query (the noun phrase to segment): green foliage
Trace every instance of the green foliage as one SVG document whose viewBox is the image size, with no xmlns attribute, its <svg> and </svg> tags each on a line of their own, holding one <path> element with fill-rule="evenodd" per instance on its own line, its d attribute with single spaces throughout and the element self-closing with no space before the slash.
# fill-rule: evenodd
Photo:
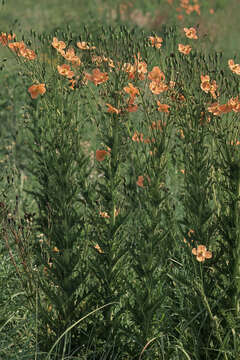
<svg viewBox="0 0 240 360">
<path fill-rule="evenodd" d="M 220 53 L 203 51 L 204 40 L 191 40 L 192 52 L 186 56 L 178 51 L 178 44 L 186 39 L 176 26 L 163 26 L 159 35 L 164 39 L 160 49 L 151 46 L 148 37 L 155 34 L 121 24 L 94 27 L 91 23 L 77 30 L 69 28 L 39 35 L 32 31 L 28 45 L 36 51 L 38 58 L 31 60 L 15 55 L 20 71 L 17 81 L 13 76 L 1 74 L 5 87 L 0 115 L 3 120 L 0 125 L 1 147 L 2 190 L 0 194 L 1 271 L 0 331 L 6 330 L 1 342 L 0 356 L 12 358 L 10 341 L 17 345 L 18 332 L 22 332 L 22 349 L 17 349 L 15 358 L 61 359 L 65 358 L 86 359 L 236 359 L 239 351 L 239 275 L 240 271 L 239 226 L 238 110 L 213 115 L 209 106 L 217 101 L 222 104 L 239 94 L 238 76 L 231 72 Z M 66 50 L 72 47 L 82 64 L 76 67 L 51 45 L 54 36 L 66 43 Z M 158 92 L 157 84 L 151 84 L 154 67 L 160 67 L 163 84 L 168 87 Z M 204 91 L 200 75 L 216 80 L 219 89 Z M 60 74 L 57 65 L 69 64 L 74 73 L 72 88 L 68 77 Z M 34 98 L 29 89 L 32 84 L 45 84 L 46 92 Z M 81 50 L 76 44 L 85 40 L 90 49 Z M 199 246 L 205 246 L 208 251 L 199 253 Z M 100 70 L 100 79 L 96 73 L 96 68 Z M 26 328 L 26 318 L 31 324 Z"/>
</svg>

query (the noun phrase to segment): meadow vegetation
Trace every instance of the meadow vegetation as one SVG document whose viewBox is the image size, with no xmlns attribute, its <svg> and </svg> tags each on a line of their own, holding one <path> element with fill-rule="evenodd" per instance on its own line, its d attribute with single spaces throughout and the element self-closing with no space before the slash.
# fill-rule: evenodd
<svg viewBox="0 0 240 360">
<path fill-rule="evenodd" d="M 10 0 L 1 6 L 0 59 L 1 64 L 0 131 L 0 239 L 0 359 L 56 359 L 97 360 L 101 359 L 236 360 L 240 355 L 240 128 L 238 123 L 240 108 L 239 88 L 240 62 L 234 40 L 227 41 L 229 34 L 220 21 L 230 16 L 234 25 L 238 1 L 233 1 L 231 9 L 228 1 L 173 0 L 151 1 L 94 1 L 85 6 L 76 1 L 42 1 L 41 5 L 25 0 L 20 8 Z M 231 29 L 233 40 L 238 31 Z"/>
</svg>

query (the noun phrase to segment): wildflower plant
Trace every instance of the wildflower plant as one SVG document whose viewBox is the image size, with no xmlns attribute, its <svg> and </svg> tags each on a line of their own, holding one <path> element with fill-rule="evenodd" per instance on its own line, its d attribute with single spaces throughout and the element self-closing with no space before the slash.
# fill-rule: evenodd
<svg viewBox="0 0 240 360">
<path fill-rule="evenodd" d="M 29 308 L 37 313 L 36 330 L 37 345 L 40 351 L 55 353 L 55 357 L 73 356 L 93 358 L 112 351 L 121 358 L 181 358 L 182 354 L 199 359 L 213 359 L 217 352 L 224 360 L 236 357 L 239 340 L 236 334 L 239 328 L 239 223 L 238 114 L 239 110 L 238 91 L 238 64 L 231 60 L 222 68 L 220 55 L 214 53 L 208 56 L 198 51 L 199 33 L 193 26 L 162 28 L 162 34 L 149 34 L 120 25 L 119 27 L 101 27 L 93 34 L 84 26 L 79 34 L 56 32 L 45 38 L 39 37 L 38 49 L 17 40 L 17 35 L 1 33 L 0 42 L 11 51 L 24 69 L 22 79 L 28 99 L 25 105 L 25 122 L 21 129 L 25 142 L 28 164 L 24 163 L 29 178 L 24 187 L 25 194 L 32 202 L 31 211 L 27 212 L 25 203 L 17 219 L 8 219 L 5 211 L 1 212 L 3 232 L 6 245 L 27 297 Z M 201 11 L 198 2 L 181 1 L 182 13 Z"/>
</svg>

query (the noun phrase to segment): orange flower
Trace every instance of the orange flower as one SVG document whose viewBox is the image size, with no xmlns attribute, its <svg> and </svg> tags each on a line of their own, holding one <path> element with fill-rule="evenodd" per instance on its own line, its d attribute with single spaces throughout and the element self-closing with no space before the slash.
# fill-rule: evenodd
<svg viewBox="0 0 240 360">
<path fill-rule="evenodd" d="M 228 105 L 231 106 L 232 110 L 235 112 L 240 112 L 240 102 L 238 98 L 238 96 L 234 98 L 232 98 L 228 101 Z"/>
<path fill-rule="evenodd" d="M 192 39 L 198 39 L 198 37 L 196 33 L 196 29 L 192 27 L 190 28 L 184 28 L 184 32 L 185 32 L 187 38 Z"/>
<path fill-rule="evenodd" d="M 132 137 L 132 140 L 135 142 L 139 142 L 139 141 L 143 142 L 143 133 L 138 134 L 140 133 L 137 132 L 136 131 Z M 140 138 L 139 137 L 140 134 Z"/>
<path fill-rule="evenodd" d="M 101 160 L 102 162 L 105 158 L 107 154 L 109 157 L 110 153 L 107 151 L 103 150 L 96 150 L 96 160 L 101 162 Z"/>
<path fill-rule="evenodd" d="M 184 55 L 188 55 L 192 49 L 190 46 L 191 45 L 187 45 L 179 44 L 178 47 L 179 52 L 183 53 Z"/>
<path fill-rule="evenodd" d="M 227 104 L 220 105 L 219 103 L 214 103 L 212 104 L 207 108 L 209 112 L 213 113 L 213 115 L 220 115 L 224 113 L 228 113 L 232 111 L 232 107 L 231 105 L 227 103 Z"/>
<path fill-rule="evenodd" d="M 178 20 L 183 21 L 184 17 L 182 14 L 180 14 L 177 16 Z"/>
<path fill-rule="evenodd" d="M 135 65 L 133 65 L 129 63 L 124 63 L 122 67 L 122 70 L 126 72 L 127 74 L 128 72 L 128 78 L 130 79 L 134 79 L 135 75 L 136 69 Z"/>
<path fill-rule="evenodd" d="M 160 101 L 157 101 L 158 107 L 158 111 L 162 112 L 169 113 L 169 110 L 170 106 L 166 104 L 161 104 Z"/>
<path fill-rule="evenodd" d="M 34 51 L 27 48 L 21 48 L 20 50 L 20 54 L 25 58 L 29 60 L 34 60 L 36 57 L 36 53 Z"/>
<path fill-rule="evenodd" d="M 73 90 L 74 90 L 77 82 L 75 79 L 69 79 L 69 88 Z"/>
<path fill-rule="evenodd" d="M 193 248 L 192 250 L 192 254 L 196 256 L 197 261 L 202 262 L 206 261 L 205 260 L 205 259 L 209 259 L 212 258 L 212 252 L 208 251 L 207 252 L 206 246 L 202 245 L 200 245 L 196 248 Z"/>
<path fill-rule="evenodd" d="M 101 217 L 106 218 L 110 218 L 110 217 L 107 212 L 101 212 L 100 210 L 99 214 Z"/>
<path fill-rule="evenodd" d="M 203 76 L 202 74 L 201 77 L 201 85 L 200 85 L 202 90 L 207 93 L 210 92 L 214 99 L 217 97 L 215 93 L 218 87 L 215 80 L 213 80 L 210 84 L 210 77 L 207 75 Z"/>
<path fill-rule="evenodd" d="M 97 243 L 94 247 L 97 251 L 98 253 L 103 254 L 104 252 Z"/>
<path fill-rule="evenodd" d="M 10 35 L 12 34 L 7 34 L 2 32 L 0 36 L 0 43 L 4 46 L 8 45 L 8 42 L 14 39 L 15 39 L 16 35 L 14 34 Z"/>
<path fill-rule="evenodd" d="M 138 74 L 138 78 L 141 80 L 144 80 L 145 78 L 145 73 L 147 73 L 147 66 L 146 62 L 141 61 L 137 63 L 136 68 Z"/>
<path fill-rule="evenodd" d="M 112 113 L 118 114 L 122 111 L 117 109 L 111 105 L 107 103 L 106 105 L 108 108 L 108 112 L 111 113 Z"/>
<path fill-rule="evenodd" d="M 63 51 L 62 55 L 65 59 L 71 62 L 72 62 L 72 64 L 79 66 L 81 65 L 81 61 L 79 57 L 75 55 L 75 50 L 72 48 L 68 49 L 65 53 Z"/>
<path fill-rule="evenodd" d="M 95 48 L 97 47 L 88 45 L 88 43 L 84 41 L 80 42 L 77 42 L 77 45 L 79 49 L 84 50 L 92 50 L 97 49 Z"/>
<path fill-rule="evenodd" d="M 46 91 L 45 84 L 39 84 L 37 85 L 33 85 L 30 87 L 29 87 L 28 91 L 30 94 L 32 99 L 36 99 L 38 96 L 39 95 L 43 95 Z"/>
<path fill-rule="evenodd" d="M 124 91 L 129 94 L 131 98 L 135 98 L 135 96 L 140 94 L 138 89 L 135 87 L 130 83 L 129 82 L 128 87 L 124 87 Z"/>
<path fill-rule="evenodd" d="M 75 57 L 75 50 L 73 48 L 69 48 L 63 55 L 66 60 L 71 61 L 72 58 Z"/>
<path fill-rule="evenodd" d="M 96 85 L 98 85 L 105 82 L 109 79 L 108 75 L 105 71 L 105 73 L 102 72 L 97 68 L 92 71 L 92 74 L 86 73 L 85 76 L 86 79 L 93 82 Z"/>
<path fill-rule="evenodd" d="M 21 42 L 17 42 L 9 43 L 8 46 L 12 51 L 16 52 L 18 56 L 21 56 L 21 50 L 27 49 L 26 48 L 26 46 L 22 40 Z"/>
<path fill-rule="evenodd" d="M 236 140 L 235 139 L 235 143 L 232 139 L 232 141 L 230 141 L 230 145 L 237 146 L 239 146 L 240 145 L 240 141 Z"/>
<path fill-rule="evenodd" d="M 158 66 L 157 66 L 153 67 L 153 68 L 151 72 L 149 72 L 148 77 L 151 81 L 158 82 L 162 82 L 160 81 L 165 80 L 165 76 L 163 72 L 162 72 Z"/>
<path fill-rule="evenodd" d="M 138 105 L 131 103 L 129 103 L 127 108 L 126 109 L 127 112 L 136 112 L 138 109 Z"/>
<path fill-rule="evenodd" d="M 228 63 L 230 70 L 234 73 L 238 75 L 240 75 L 240 64 L 235 64 L 233 60 L 234 59 L 230 59 L 229 61 L 228 59 Z"/>
<path fill-rule="evenodd" d="M 163 40 L 161 37 L 153 36 L 149 36 L 148 38 L 151 43 L 151 46 L 159 49 L 160 48 L 161 48 Z"/>
<path fill-rule="evenodd" d="M 143 185 L 144 181 L 144 176 L 140 175 L 139 177 L 138 175 L 138 179 L 136 183 L 136 184 L 141 187 L 144 187 L 144 183 Z M 150 180 L 151 181 L 149 176 L 147 175 L 146 177 L 148 181 L 149 185 L 150 184 Z"/>
<path fill-rule="evenodd" d="M 198 13 L 199 16 L 200 14 L 200 5 L 199 4 L 195 4 L 194 6 L 193 4 L 193 10 Z"/>
<path fill-rule="evenodd" d="M 158 82 L 152 81 L 149 85 L 149 89 L 150 89 L 152 93 L 157 95 L 163 92 L 168 90 L 168 86 L 163 82 Z"/>
<path fill-rule="evenodd" d="M 74 72 L 72 71 L 71 70 L 70 65 L 64 64 L 62 65 L 58 65 L 57 67 L 59 74 L 61 74 L 63 76 L 68 77 L 66 78 L 70 79 L 74 76 Z"/>
<path fill-rule="evenodd" d="M 66 46 L 65 42 L 61 41 L 57 41 L 59 40 L 55 37 L 54 37 L 52 42 L 52 46 L 59 52 L 62 53 L 62 52 L 64 53 L 63 49 L 67 48 L 66 47 Z"/>
<path fill-rule="evenodd" d="M 174 88 L 176 84 L 176 82 L 175 82 L 171 80 L 170 79 L 169 86 L 170 88 Z"/>
<path fill-rule="evenodd" d="M 138 179 L 136 183 L 139 187 L 144 187 L 144 183 L 143 185 L 144 180 L 144 176 L 138 176 Z"/>
</svg>

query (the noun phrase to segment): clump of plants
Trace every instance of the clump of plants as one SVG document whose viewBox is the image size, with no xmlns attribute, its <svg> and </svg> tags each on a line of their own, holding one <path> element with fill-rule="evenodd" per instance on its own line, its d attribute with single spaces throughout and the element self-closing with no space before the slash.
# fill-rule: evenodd
<svg viewBox="0 0 240 360">
<path fill-rule="evenodd" d="M 24 120 L 19 128 L 28 160 L 22 161 L 21 170 L 27 177 L 23 187 L 25 200 L 13 211 L 13 205 L 2 205 L 1 218 L 1 233 L 25 295 L 26 304 L 36 319 L 34 338 L 38 355 L 48 359 L 72 358 L 87 359 L 109 358 L 130 359 L 236 359 L 239 347 L 239 228 L 238 114 L 240 110 L 238 78 L 240 66 L 230 59 L 228 64 L 222 64 L 221 54 L 202 54 L 197 45 L 202 41 L 195 27 L 164 27 L 161 34 L 130 30 L 124 26 L 107 28 L 101 27 L 92 35 L 85 26 L 79 34 L 57 32 L 46 38 L 36 36 L 27 44 L 14 34 L 1 33 L 0 42 L 11 50 L 22 68 L 21 77 L 28 99 L 23 105 Z"/>
</svg>

